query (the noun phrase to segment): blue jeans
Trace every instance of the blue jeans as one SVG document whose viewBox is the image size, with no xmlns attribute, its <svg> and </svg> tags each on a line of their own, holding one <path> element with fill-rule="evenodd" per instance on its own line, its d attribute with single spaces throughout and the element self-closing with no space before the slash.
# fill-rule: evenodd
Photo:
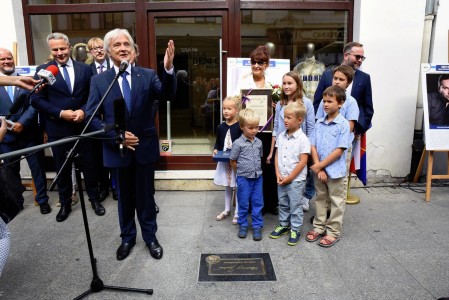
<svg viewBox="0 0 449 300">
<path fill-rule="evenodd" d="M 251 203 L 252 227 L 254 228 L 263 227 L 263 223 L 262 210 L 264 204 L 263 195 L 263 180 L 262 175 L 257 178 L 248 178 L 240 176 L 236 177 L 237 190 L 238 206 L 239 210 L 238 224 L 243 227 L 248 227 L 248 220 L 247 220 L 249 208 L 249 204 Z"/>
<path fill-rule="evenodd" d="M 289 184 L 284 186 L 278 185 L 279 211 L 279 221 L 281 226 L 287 227 L 291 222 L 291 229 L 295 231 L 299 231 L 303 223 L 303 219 L 302 196 L 305 184 L 304 180 L 301 181 L 294 181 Z"/>
</svg>

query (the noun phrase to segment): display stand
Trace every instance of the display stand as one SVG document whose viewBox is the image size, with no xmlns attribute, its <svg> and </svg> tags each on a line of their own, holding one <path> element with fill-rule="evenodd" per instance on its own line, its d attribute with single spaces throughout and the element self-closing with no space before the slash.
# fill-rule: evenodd
<svg viewBox="0 0 449 300">
<path fill-rule="evenodd" d="M 349 174 L 348 179 L 347 195 L 346 204 L 358 204 L 360 202 L 360 198 L 358 196 L 351 194 L 350 193 L 350 188 L 351 174 Z"/>
<path fill-rule="evenodd" d="M 428 202 L 430 201 L 431 193 L 431 189 L 432 179 L 449 179 L 449 150 L 433 150 L 427 151 L 424 147 L 421 157 L 416 173 L 414 177 L 413 181 L 415 184 L 418 180 L 422 170 L 425 159 L 426 153 L 428 157 L 427 173 L 426 178 L 426 188 L 425 201 Z M 433 156 L 434 152 L 447 152 L 448 156 L 448 174 L 433 175 Z"/>
</svg>

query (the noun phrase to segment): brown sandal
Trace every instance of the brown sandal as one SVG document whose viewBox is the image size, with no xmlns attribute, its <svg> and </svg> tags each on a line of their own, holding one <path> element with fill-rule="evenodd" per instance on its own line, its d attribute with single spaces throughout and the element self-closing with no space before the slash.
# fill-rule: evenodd
<svg viewBox="0 0 449 300">
<path fill-rule="evenodd" d="M 327 235 L 323 237 L 322 237 L 318 243 L 319 246 L 328 248 L 333 246 L 334 245 L 339 241 L 339 237 L 334 237 L 333 236 L 334 240 L 330 240 L 329 237 L 331 236 Z M 326 242 L 326 244 L 323 244 L 322 241 Z"/>
<path fill-rule="evenodd" d="M 307 231 L 306 238 L 305 236 L 306 241 L 310 242 L 314 242 L 318 240 L 318 239 L 323 235 L 313 230 L 312 230 L 308 232 Z M 313 236 L 312 238 L 308 238 L 309 235 Z"/>
</svg>

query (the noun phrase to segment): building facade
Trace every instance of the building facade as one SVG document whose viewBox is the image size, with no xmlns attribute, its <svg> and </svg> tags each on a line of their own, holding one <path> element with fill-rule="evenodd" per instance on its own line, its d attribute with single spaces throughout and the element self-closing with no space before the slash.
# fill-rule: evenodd
<svg viewBox="0 0 449 300">
<path fill-rule="evenodd" d="M 160 106 L 159 129 L 160 138 L 172 140 L 172 155 L 162 157 L 158 169 L 163 170 L 211 170 L 216 167 L 210 156 L 215 139 L 214 130 L 220 119 L 218 94 L 209 99 L 211 89 L 221 91 L 222 97 L 226 96 L 226 58 L 231 57 L 248 57 L 249 53 L 259 45 L 269 46 L 273 58 L 289 59 L 292 69 L 307 58 L 307 44 L 313 44 L 315 59 L 322 62 L 327 69 L 341 62 L 343 45 L 350 41 L 358 41 L 364 44 L 366 60 L 361 68 L 372 77 L 374 110 L 373 128 L 369 130 L 367 146 L 369 177 L 384 179 L 406 176 L 410 169 L 418 89 L 426 0 L 414 1 L 412 6 L 408 0 L 388 1 L 347 0 L 261 1 L 218 0 L 212 1 L 147 1 L 143 0 L 127 1 L 103 0 L 22 0 L 9 3 L 15 27 L 13 32 L 4 38 L 7 43 L 17 42 L 17 54 L 20 64 L 40 65 L 49 55 L 45 39 L 50 32 L 59 31 L 66 33 L 71 40 L 72 45 L 83 42 L 94 36 L 103 37 L 106 32 L 116 27 L 127 28 L 139 46 L 138 65 L 158 69 L 168 39 L 174 39 L 176 48 L 175 66 L 182 89 L 172 103 Z"/>
</svg>

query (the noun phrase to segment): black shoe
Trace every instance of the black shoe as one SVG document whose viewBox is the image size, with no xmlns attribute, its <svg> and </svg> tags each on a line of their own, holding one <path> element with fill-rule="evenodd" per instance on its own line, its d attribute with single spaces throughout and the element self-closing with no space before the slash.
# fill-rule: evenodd
<svg viewBox="0 0 449 300">
<path fill-rule="evenodd" d="M 159 244 L 157 240 L 153 242 L 152 242 L 149 244 L 146 245 L 148 246 L 151 256 L 156 259 L 161 259 L 163 255 L 163 249 L 160 244 Z"/>
<path fill-rule="evenodd" d="M 105 213 L 105 209 L 99 201 L 91 201 L 91 205 L 95 212 L 95 214 L 99 216 L 103 216 Z"/>
<path fill-rule="evenodd" d="M 49 202 L 44 202 L 39 205 L 41 214 L 47 214 L 51 212 L 51 208 L 48 203 Z"/>
<path fill-rule="evenodd" d="M 159 209 L 158 205 L 155 204 L 155 208 L 157 215 L 159 213 Z"/>
<path fill-rule="evenodd" d="M 58 213 L 56 217 L 56 221 L 58 222 L 62 222 L 66 220 L 71 212 L 71 204 L 69 201 L 69 203 L 65 205 L 61 205 L 60 211 Z"/>
<path fill-rule="evenodd" d="M 114 200 L 118 200 L 118 195 L 116 190 L 114 189 L 112 189 L 112 196 Z"/>
<path fill-rule="evenodd" d="M 99 201 L 101 202 L 105 200 L 109 195 L 109 193 L 108 189 L 103 189 L 105 190 L 99 190 Z"/>
<path fill-rule="evenodd" d="M 126 258 L 130 253 L 132 248 L 134 247 L 135 243 L 122 243 L 117 250 L 116 254 L 117 260 L 122 260 Z"/>
</svg>

